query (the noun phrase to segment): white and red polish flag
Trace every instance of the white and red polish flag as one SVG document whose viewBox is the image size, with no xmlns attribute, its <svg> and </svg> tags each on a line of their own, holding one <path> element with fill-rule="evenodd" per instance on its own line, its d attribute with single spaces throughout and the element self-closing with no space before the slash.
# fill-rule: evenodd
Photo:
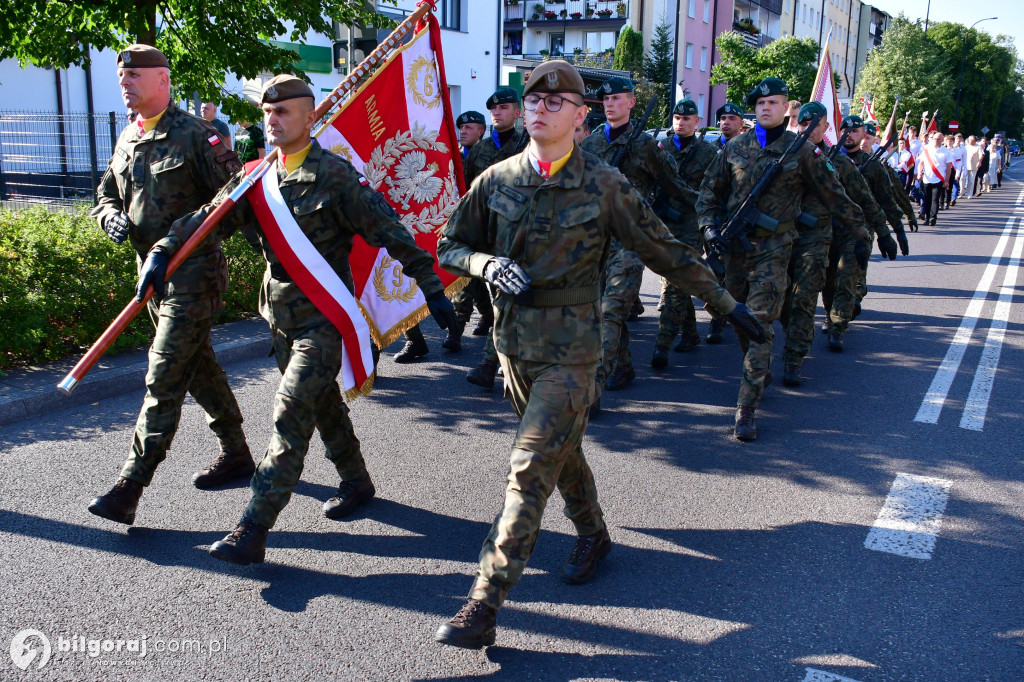
<svg viewBox="0 0 1024 682">
<path fill-rule="evenodd" d="M 827 118 L 832 124 L 824 135 L 824 140 L 830 145 L 835 145 L 838 141 L 841 119 L 841 113 L 835 88 L 835 84 L 829 49 L 829 44 L 831 37 L 831 30 L 823 48 L 811 95 L 811 101 L 817 101 L 824 105 L 827 111 Z"/>
<path fill-rule="evenodd" d="M 462 287 L 465 281 L 441 269 L 436 262 L 438 235 L 464 192 L 464 180 L 442 57 L 440 28 L 432 12 L 418 26 L 409 42 L 393 51 L 368 80 L 347 99 L 317 135 L 321 146 L 349 160 L 370 186 L 382 193 L 420 247 L 435 257 L 435 271 L 450 294 Z M 415 282 L 404 275 L 400 264 L 383 249 L 369 246 L 363 239 L 356 237 L 349 260 L 355 287 L 355 298 L 359 301 L 374 341 L 382 349 L 427 315 L 424 295 Z M 367 207 L 351 207 L 351 210 L 371 210 Z"/>
</svg>

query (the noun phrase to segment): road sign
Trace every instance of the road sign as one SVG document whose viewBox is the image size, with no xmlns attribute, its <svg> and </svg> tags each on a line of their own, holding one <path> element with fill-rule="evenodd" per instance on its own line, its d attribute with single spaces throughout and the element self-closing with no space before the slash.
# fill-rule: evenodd
<svg viewBox="0 0 1024 682">
<path fill-rule="evenodd" d="M 987 134 L 990 130 L 990 128 L 986 126 L 982 128 L 982 130 L 983 134 Z"/>
<path fill-rule="evenodd" d="M 950 132 L 953 133 L 957 132 L 959 128 L 959 124 L 957 120 L 953 120 L 949 122 L 948 127 Z"/>
</svg>

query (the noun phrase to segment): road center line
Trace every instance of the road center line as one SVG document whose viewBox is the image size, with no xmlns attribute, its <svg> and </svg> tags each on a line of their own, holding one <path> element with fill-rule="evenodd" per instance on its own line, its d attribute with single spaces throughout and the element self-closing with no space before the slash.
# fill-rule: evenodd
<svg viewBox="0 0 1024 682">
<path fill-rule="evenodd" d="M 1020 265 L 1021 255 L 1024 250 L 1024 223 L 1018 230 L 1006 271 L 982 354 L 964 410 L 960 424 L 961 428 L 977 431 L 983 430 L 994 381 L 1000 358 Z"/>
<path fill-rule="evenodd" d="M 802 682 L 858 682 L 851 678 L 808 667 Z"/>
<path fill-rule="evenodd" d="M 992 256 L 981 278 L 960 325 L 939 367 L 916 415 L 913 421 L 936 424 L 980 315 L 1017 218 L 1011 217 L 998 241 Z"/>
<path fill-rule="evenodd" d="M 896 478 L 873 526 L 869 531 L 865 543 L 865 548 L 917 559 L 931 559 L 952 483 L 943 479 L 900 473 Z"/>
</svg>

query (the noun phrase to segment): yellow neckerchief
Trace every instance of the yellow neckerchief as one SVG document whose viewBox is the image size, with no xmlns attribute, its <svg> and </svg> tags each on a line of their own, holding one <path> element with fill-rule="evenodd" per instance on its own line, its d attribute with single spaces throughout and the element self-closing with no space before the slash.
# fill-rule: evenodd
<svg viewBox="0 0 1024 682">
<path fill-rule="evenodd" d="M 544 179 L 549 179 L 559 172 L 565 165 L 572 154 L 573 148 L 570 148 L 569 152 L 558 160 L 551 162 L 543 162 L 536 158 L 531 151 L 530 158 L 534 168 Z"/>
<path fill-rule="evenodd" d="M 311 141 L 307 146 L 298 152 L 288 155 L 281 153 L 281 162 L 289 174 L 301 166 L 311 149 Z"/>
<path fill-rule="evenodd" d="M 166 109 L 150 119 L 143 119 L 140 115 L 136 122 L 144 135 L 154 129 L 161 119 L 166 110 Z"/>
</svg>

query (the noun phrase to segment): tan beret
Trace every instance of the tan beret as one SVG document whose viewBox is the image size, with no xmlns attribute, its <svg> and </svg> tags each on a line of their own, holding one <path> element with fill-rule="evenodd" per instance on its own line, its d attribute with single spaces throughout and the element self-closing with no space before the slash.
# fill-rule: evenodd
<svg viewBox="0 0 1024 682">
<path fill-rule="evenodd" d="M 582 78 L 576 69 L 570 64 L 563 60 L 551 60 L 543 63 L 532 71 L 529 79 L 524 86 L 524 95 L 534 92 L 569 92 L 584 95 L 585 90 Z"/>
<path fill-rule="evenodd" d="M 274 103 L 301 97 L 315 98 L 311 89 L 307 83 L 300 78 L 290 74 L 280 74 L 265 82 L 260 103 Z"/>
<path fill-rule="evenodd" d="M 150 68 L 157 67 L 170 68 L 169 62 L 164 54 L 156 48 L 145 44 L 133 44 L 121 51 L 118 56 L 117 63 L 117 68 Z"/>
</svg>

